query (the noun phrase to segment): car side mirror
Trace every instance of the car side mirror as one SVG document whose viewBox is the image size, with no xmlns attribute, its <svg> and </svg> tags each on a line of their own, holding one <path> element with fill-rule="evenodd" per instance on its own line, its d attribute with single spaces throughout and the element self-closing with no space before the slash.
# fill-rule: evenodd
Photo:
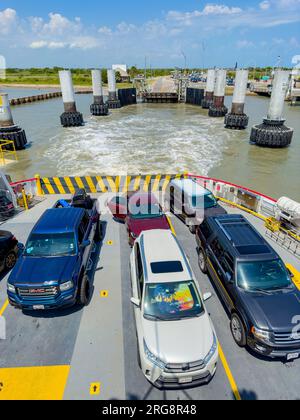
<svg viewBox="0 0 300 420">
<path fill-rule="evenodd" d="M 233 283 L 233 279 L 231 274 L 227 272 L 225 275 L 226 281 L 229 283 Z"/>
<path fill-rule="evenodd" d="M 203 296 L 203 298 L 204 302 L 205 302 L 212 298 L 212 293 L 208 292 L 209 293 L 205 293 Z"/>
<path fill-rule="evenodd" d="M 131 298 L 131 303 L 138 308 L 140 308 L 141 304 L 140 300 L 135 298 Z"/>
<path fill-rule="evenodd" d="M 81 245 L 81 248 L 86 248 L 91 245 L 91 241 L 89 240 L 85 240 L 87 241 L 83 241 Z"/>
</svg>

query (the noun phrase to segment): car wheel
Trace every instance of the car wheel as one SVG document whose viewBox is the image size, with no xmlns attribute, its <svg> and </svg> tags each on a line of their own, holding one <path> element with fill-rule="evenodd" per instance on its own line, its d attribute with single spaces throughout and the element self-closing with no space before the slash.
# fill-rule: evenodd
<svg viewBox="0 0 300 420">
<path fill-rule="evenodd" d="M 205 274 L 209 273 L 208 272 L 207 265 L 207 259 L 204 250 L 201 248 L 199 248 L 198 253 L 198 262 L 200 270 Z"/>
<path fill-rule="evenodd" d="M 79 298 L 79 303 L 84 306 L 87 306 L 89 303 L 91 295 L 91 288 L 88 276 L 86 275 L 84 275 L 82 280 L 81 282 Z"/>
<path fill-rule="evenodd" d="M 238 345 L 240 347 L 245 347 L 247 342 L 245 327 L 244 327 L 243 323 L 238 315 L 234 313 L 231 318 L 231 321 L 230 326 L 233 337 L 235 341 Z"/>
<path fill-rule="evenodd" d="M 15 265 L 17 260 L 17 256 L 16 256 L 15 252 L 9 252 L 5 258 L 5 269 L 7 270 L 11 270 Z"/>
</svg>

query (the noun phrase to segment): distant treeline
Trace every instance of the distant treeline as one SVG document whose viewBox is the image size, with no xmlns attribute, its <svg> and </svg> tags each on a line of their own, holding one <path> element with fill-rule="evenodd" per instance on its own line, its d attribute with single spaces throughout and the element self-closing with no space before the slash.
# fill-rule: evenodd
<svg viewBox="0 0 300 420">
<path fill-rule="evenodd" d="M 10 68 L 6 70 L 6 80 L 0 80 L 1 83 L 30 84 L 59 84 L 58 72 L 64 68 L 60 67 L 55 67 L 51 68 L 48 67 L 44 68 L 26 68 L 28 69 Z M 133 66 L 128 69 L 128 73 L 132 79 L 139 75 L 146 75 L 148 78 L 152 77 L 169 76 L 175 68 L 159 68 L 147 69 L 147 70 Z M 77 68 L 75 69 L 71 69 L 73 76 L 74 85 L 91 86 L 91 69 L 81 69 Z M 257 68 L 249 68 L 250 74 L 250 79 L 259 79 L 263 76 L 271 76 L 274 67 Z M 107 85 L 107 69 L 102 69 L 102 75 L 103 83 Z M 208 69 L 199 68 L 187 69 L 188 72 L 204 72 Z M 236 72 L 232 69 L 228 69 L 228 76 L 234 78 Z M 121 75 L 117 72 L 116 76 L 117 82 L 121 83 Z"/>
</svg>

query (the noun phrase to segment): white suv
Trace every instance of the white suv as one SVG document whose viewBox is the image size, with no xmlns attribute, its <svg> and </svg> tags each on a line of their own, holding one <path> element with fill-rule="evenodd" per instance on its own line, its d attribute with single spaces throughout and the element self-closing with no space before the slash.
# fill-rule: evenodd
<svg viewBox="0 0 300 420">
<path fill-rule="evenodd" d="M 163 389 L 177 388 L 204 384 L 209 382 L 216 372 L 218 359 L 218 343 L 214 328 L 203 302 L 210 298 L 212 294 L 207 294 L 202 297 L 199 287 L 185 255 L 176 238 L 170 231 L 153 230 L 142 233 L 136 242 L 130 258 L 132 289 L 133 296 L 131 300 L 134 306 L 138 345 L 138 355 L 140 367 L 148 380 L 158 388 Z"/>
</svg>

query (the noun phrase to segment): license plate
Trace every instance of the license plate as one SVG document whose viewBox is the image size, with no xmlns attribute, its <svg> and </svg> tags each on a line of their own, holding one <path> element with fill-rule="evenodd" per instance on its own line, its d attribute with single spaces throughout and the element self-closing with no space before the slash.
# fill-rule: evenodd
<svg viewBox="0 0 300 420">
<path fill-rule="evenodd" d="M 292 353 L 287 355 L 287 359 L 288 361 L 291 360 L 298 359 L 299 357 L 299 353 Z"/>
<path fill-rule="evenodd" d="M 186 377 L 188 378 L 180 378 L 179 380 L 179 384 L 185 384 L 192 383 L 193 379 L 190 377 Z"/>
<path fill-rule="evenodd" d="M 35 305 L 34 307 L 33 305 L 33 310 L 44 310 L 45 308 L 45 306 L 43 305 Z"/>
</svg>

